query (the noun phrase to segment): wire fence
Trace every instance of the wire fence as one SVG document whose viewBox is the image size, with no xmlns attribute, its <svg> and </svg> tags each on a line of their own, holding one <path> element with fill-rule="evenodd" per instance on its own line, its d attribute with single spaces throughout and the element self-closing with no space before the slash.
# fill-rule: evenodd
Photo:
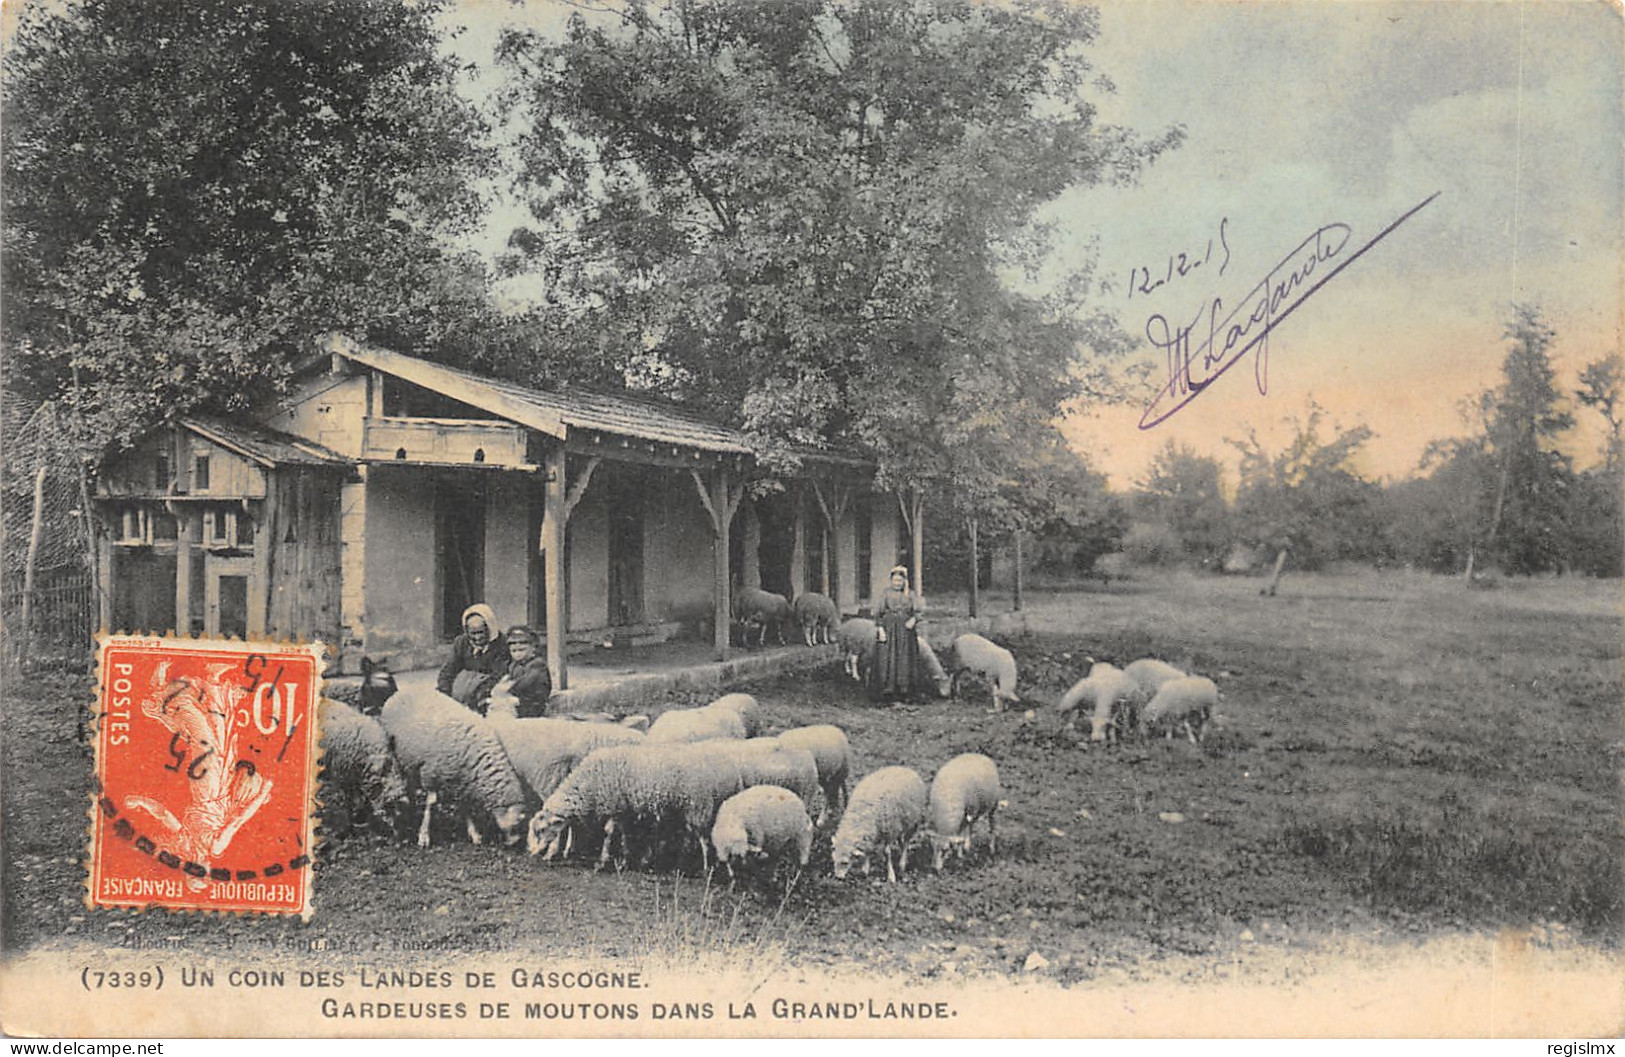
<svg viewBox="0 0 1625 1057">
<path fill-rule="evenodd" d="M 77 421 L 52 402 L 29 406 L 8 392 L 0 411 L 0 579 L 0 663 L 8 673 L 38 663 L 83 664 L 89 661 L 98 615 L 86 452 L 74 439 L 82 434 Z"/>
</svg>

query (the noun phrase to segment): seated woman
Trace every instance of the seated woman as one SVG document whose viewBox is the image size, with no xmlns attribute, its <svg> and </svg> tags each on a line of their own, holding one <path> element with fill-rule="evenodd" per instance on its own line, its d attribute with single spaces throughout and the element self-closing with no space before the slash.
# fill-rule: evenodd
<svg viewBox="0 0 1625 1057">
<path fill-rule="evenodd" d="M 439 672 L 437 690 L 483 713 L 485 699 L 491 688 L 507 671 L 509 663 L 509 649 L 506 639 L 495 631 L 496 619 L 491 606 L 476 602 L 462 613 L 463 632 L 453 640 L 451 657 Z"/>
<path fill-rule="evenodd" d="M 890 570 L 888 588 L 882 595 L 875 611 L 878 646 L 876 662 L 871 669 L 870 693 L 877 698 L 914 696 L 919 679 L 920 658 L 917 629 L 920 609 L 917 600 L 909 589 L 907 568 L 899 564 Z"/>
<path fill-rule="evenodd" d="M 538 648 L 538 636 L 527 625 L 514 625 L 506 633 L 510 656 L 510 663 L 506 674 L 490 693 L 488 715 L 509 714 L 521 718 L 545 715 L 552 688 L 550 671 L 545 657 Z"/>
</svg>

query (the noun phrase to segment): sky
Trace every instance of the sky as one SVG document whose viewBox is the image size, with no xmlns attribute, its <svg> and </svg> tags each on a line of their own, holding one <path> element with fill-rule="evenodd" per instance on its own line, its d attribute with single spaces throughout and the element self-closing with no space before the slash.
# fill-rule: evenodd
<svg viewBox="0 0 1625 1057">
<path fill-rule="evenodd" d="M 1414 472 L 1427 441 L 1462 433 L 1461 401 L 1497 383 L 1513 303 L 1537 303 L 1558 335 L 1551 349 L 1561 388 L 1571 391 L 1584 364 L 1622 350 L 1622 167 L 1625 22 L 1610 2 L 1274 2 L 1270 3 L 1104 2 L 1094 60 L 1117 88 L 1098 100 L 1101 119 L 1152 134 L 1183 124 L 1187 138 L 1130 185 L 1076 188 L 1046 210 L 1058 233 L 1051 277 L 1092 266 L 1097 300 L 1141 345 L 1131 357 L 1152 364 L 1158 386 L 1170 381 L 1168 343 L 1188 326 L 1193 379 L 1201 382 L 1210 323 L 1217 326 L 1215 348 L 1252 313 L 1254 288 L 1303 274 L 1277 298 L 1263 365 L 1257 349 L 1221 359 L 1231 368 L 1153 428 L 1140 428 L 1172 404 L 1166 395 L 1148 417 L 1149 393 L 1125 405 L 1079 409 L 1061 423 L 1072 445 L 1122 488 L 1141 478 L 1152 455 L 1170 440 L 1233 463 L 1230 440 L 1254 430 L 1267 446 L 1278 446 L 1313 398 L 1340 426 L 1366 425 L 1375 432 L 1360 465 L 1372 477 L 1400 478 Z M 469 0 L 453 15 L 467 26 L 456 46 L 459 56 L 485 62 L 501 21 L 557 29 L 572 7 Z M 1596 460 L 1601 433 L 1579 429 L 1568 444 L 1582 467 Z M 500 211 L 489 226 L 494 246 L 518 215 Z M 1232 347 L 1238 352 L 1267 325 L 1259 323 Z M 1576 406 L 1582 423 L 1596 413 Z"/>
</svg>

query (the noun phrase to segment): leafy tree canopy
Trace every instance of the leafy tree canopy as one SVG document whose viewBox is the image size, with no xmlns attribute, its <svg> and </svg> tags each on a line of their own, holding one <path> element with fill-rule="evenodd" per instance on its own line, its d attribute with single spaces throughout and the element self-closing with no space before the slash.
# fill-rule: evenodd
<svg viewBox="0 0 1625 1057">
<path fill-rule="evenodd" d="M 1293 436 L 1279 452 L 1269 452 L 1250 429 L 1247 438 L 1229 441 L 1239 454 L 1239 484 L 1234 510 L 1235 532 L 1246 542 L 1292 551 L 1294 563 L 1310 570 L 1330 560 L 1371 558 L 1380 553 L 1379 488 L 1363 477 L 1355 464 L 1358 453 L 1374 434 L 1364 424 L 1346 428 L 1328 422 L 1326 411 L 1311 399 L 1307 415 L 1292 418 Z M 1323 432 L 1329 424 L 1331 437 Z"/>
<path fill-rule="evenodd" d="M 418 349 L 465 351 L 487 303 L 485 274 L 477 263 L 447 254 L 435 237 L 474 222 L 481 205 L 469 189 L 491 161 L 477 146 L 482 121 L 454 91 L 454 69 L 436 52 L 435 1 L 410 5 L 390 0 L 301 0 L 295 3 L 231 3 L 220 0 L 76 0 L 26 9 L 4 56 L 5 338 L 12 364 L 10 383 L 31 386 L 39 398 L 64 390 L 92 417 L 99 439 L 129 435 L 172 409 L 229 404 L 281 379 L 310 336 L 335 327 Z"/>
<path fill-rule="evenodd" d="M 791 467 L 797 446 L 854 443 L 877 455 L 883 484 L 906 485 L 946 479 L 984 501 L 1049 443 L 1050 422 L 1079 388 L 1087 327 L 1075 301 L 1018 294 L 1003 277 L 1045 255 L 1045 232 L 1031 223 L 1036 208 L 1072 186 L 1128 178 L 1180 137 L 1176 130 L 1149 141 L 1098 121 L 1088 94 L 1104 89 L 1084 54 L 1097 29 L 1094 11 L 1062 0 L 1012 3 L 804 0 L 765 5 L 749 0 L 628 1 L 606 15 L 575 17 L 561 40 L 520 32 L 506 35 L 498 56 L 517 74 L 508 112 L 522 120 L 520 181 L 538 223 L 513 235 L 514 268 L 542 270 L 554 305 L 588 324 L 577 332 L 597 374 L 675 395 L 750 430 L 769 464 Z"/>
</svg>

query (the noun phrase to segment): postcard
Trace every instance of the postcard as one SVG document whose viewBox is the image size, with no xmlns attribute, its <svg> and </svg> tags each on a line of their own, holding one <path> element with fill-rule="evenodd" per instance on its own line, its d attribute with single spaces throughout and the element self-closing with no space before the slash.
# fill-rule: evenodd
<svg viewBox="0 0 1625 1057">
<path fill-rule="evenodd" d="M 1620 805 L 1625 418 L 1621 11 L 1608 3 L 804 3 L 322 3 L 19 3 L 5 7 L 3 831 L 0 1026 L 13 1037 L 561 1037 L 1616 1038 L 1625 1027 Z"/>
</svg>

